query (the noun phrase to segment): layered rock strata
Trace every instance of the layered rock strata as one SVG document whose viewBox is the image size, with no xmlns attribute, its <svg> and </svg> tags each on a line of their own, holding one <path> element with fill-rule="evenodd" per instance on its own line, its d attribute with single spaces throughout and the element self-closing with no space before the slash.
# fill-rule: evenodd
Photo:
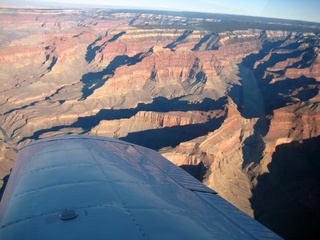
<svg viewBox="0 0 320 240">
<path fill-rule="evenodd" d="M 240 209 L 253 216 L 285 237 L 302 236 L 302 226 L 297 219 L 319 219 L 316 190 L 319 164 L 316 148 L 320 134 L 319 95 L 319 37 L 320 26 L 287 21 L 261 24 L 262 19 L 251 18 L 258 28 L 246 27 L 244 18 L 233 19 L 229 16 L 193 15 L 115 11 L 91 10 L 2 10 L 0 17 L 0 123 L 0 177 L 6 180 L 14 163 L 17 149 L 25 144 L 40 138 L 64 134 L 95 134 L 118 138 L 156 149 L 171 161 L 187 170 Z M 316 221 L 310 224 L 310 237 L 315 230 Z M 300 206 L 291 212 L 286 206 Z M 231 23 L 240 28 L 230 30 Z M 311 211 L 311 215 L 301 213 L 301 211 Z M 284 224 L 288 218 L 292 227 Z M 289 150 L 298 154 L 287 155 Z M 303 174 L 296 173 L 303 168 Z M 302 192 L 296 188 L 308 189 Z M 284 220 L 278 221 L 280 214 Z M 300 31 L 305 29 L 314 31 Z"/>
</svg>

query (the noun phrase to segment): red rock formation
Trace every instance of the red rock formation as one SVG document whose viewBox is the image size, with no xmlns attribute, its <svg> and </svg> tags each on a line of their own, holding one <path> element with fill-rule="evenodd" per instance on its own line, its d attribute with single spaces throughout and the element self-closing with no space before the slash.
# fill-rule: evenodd
<svg viewBox="0 0 320 240">
<path fill-rule="evenodd" d="M 16 148 L 36 139 L 58 134 L 77 133 L 96 134 L 134 140 L 145 138 L 147 144 L 159 133 L 159 137 L 168 137 L 156 148 L 166 157 L 178 165 L 203 165 L 207 171 L 203 181 L 232 203 L 251 215 L 256 214 L 254 206 L 258 202 L 263 175 L 279 173 L 272 169 L 277 153 L 286 144 L 306 142 L 319 136 L 319 83 L 320 78 L 319 55 L 319 35 L 286 31 L 258 30 L 214 31 L 212 26 L 218 26 L 222 19 L 210 18 L 198 18 L 157 14 L 143 14 L 101 11 L 71 10 L 35 10 L 1 11 L 0 20 L 2 35 L 0 39 L 0 117 L 1 135 L 0 178 L 4 177 L 12 166 Z M 166 136 L 171 131 L 178 136 Z M 283 24 L 276 27 L 286 28 Z"/>
<path fill-rule="evenodd" d="M 253 128 L 258 119 L 246 119 L 242 118 L 234 102 L 229 98 L 227 113 L 227 117 L 219 129 L 205 136 L 180 145 L 171 152 L 163 153 L 166 158 L 178 165 L 188 165 L 193 164 L 198 165 L 201 161 L 209 169 L 205 176 L 204 183 L 216 190 L 220 195 L 228 200 L 251 216 L 253 215 L 252 210 L 248 201 L 251 196 L 251 182 L 242 166 L 243 164 L 243 155 L 241 150 L 244 144 L 245 139 L 252 135 L 254 131 Z"/>
<path fill-rule="evenodd" d="M 125 119 L 108 121 L 101 121 L 99 125 L 92 129 L 92 134 L 102 135 L 110 137 L 124 137 L 128 135 L 128 133 L 143 131 L 152 129 L 156 129 L 177 126 L 181 126 L 197 124 L 205 123 L 209 120 L 215 118 L 221 117 L 223 114 L 221 110 L 205 112 L 198 111 L 178 112 L 172 111 L 167 113 L 161 112 L 152 112 L 140 111 L 135 115 L 129 119 Z"/>
</svg>

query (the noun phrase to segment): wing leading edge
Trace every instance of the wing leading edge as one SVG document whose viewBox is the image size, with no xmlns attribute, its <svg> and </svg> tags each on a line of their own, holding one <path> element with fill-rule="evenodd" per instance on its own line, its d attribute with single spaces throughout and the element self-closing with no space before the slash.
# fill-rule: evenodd
<svg viewBox="0 0 320 240">
<path fill-rule="evenodd" d="M 117 140 L 101 137 L 80 135 L 48 138 L 34 142 L 22 148 L 19 152 L 18 158 L 12 172 L 0 205 L 0 239 L 158 239 L 280 239 L 277 235 L 224 200 L 213 191 L 173 164 L 154 151 L 143 147 Z"/>
</svg>

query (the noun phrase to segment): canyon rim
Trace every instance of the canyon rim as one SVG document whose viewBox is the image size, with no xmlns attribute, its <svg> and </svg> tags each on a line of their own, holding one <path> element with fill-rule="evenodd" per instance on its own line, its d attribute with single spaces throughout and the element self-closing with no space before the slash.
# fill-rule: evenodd
<svg viewBox="0 0 320 240">
<path fill-rule="evenodd" d="M 312 237 L 319 233 L 320 205 L 320 110 L 319 106 L 320 56 L 320 24 L 305 22 L 214 14 L 129 10 L 85 9 L 0 9 L 0 177 L 4 187 L 20 147 L 37 139 L 64 134 L 91 134 L 117 138 L 157 150 L 166 158 L 186 170 L 240 209 L 264 224 L 284 238 Z"/>
</svg>

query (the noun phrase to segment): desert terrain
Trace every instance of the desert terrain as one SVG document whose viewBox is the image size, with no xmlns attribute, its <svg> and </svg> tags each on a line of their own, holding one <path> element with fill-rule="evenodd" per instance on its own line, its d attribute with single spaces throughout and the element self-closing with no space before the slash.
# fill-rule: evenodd
<svg viewBox="0 0 320 240">
<path fill-rule="evenodd" d="M 183 13 L 152 11 L 93 9 L 0 9 L 0 177 L 3 190 L 20 147 L 37 139 L 64 134 L 90 134 L 117 138 L 156 150 L 169 160 L 186 170 L 240 209 L 264 224 L 284 238 L 311 237 L 319 233 L 320 213 L 320 97 L 319 93 L 320 71 L 320 24 L 305 22 L 215 14 Z"/>
</svg>

